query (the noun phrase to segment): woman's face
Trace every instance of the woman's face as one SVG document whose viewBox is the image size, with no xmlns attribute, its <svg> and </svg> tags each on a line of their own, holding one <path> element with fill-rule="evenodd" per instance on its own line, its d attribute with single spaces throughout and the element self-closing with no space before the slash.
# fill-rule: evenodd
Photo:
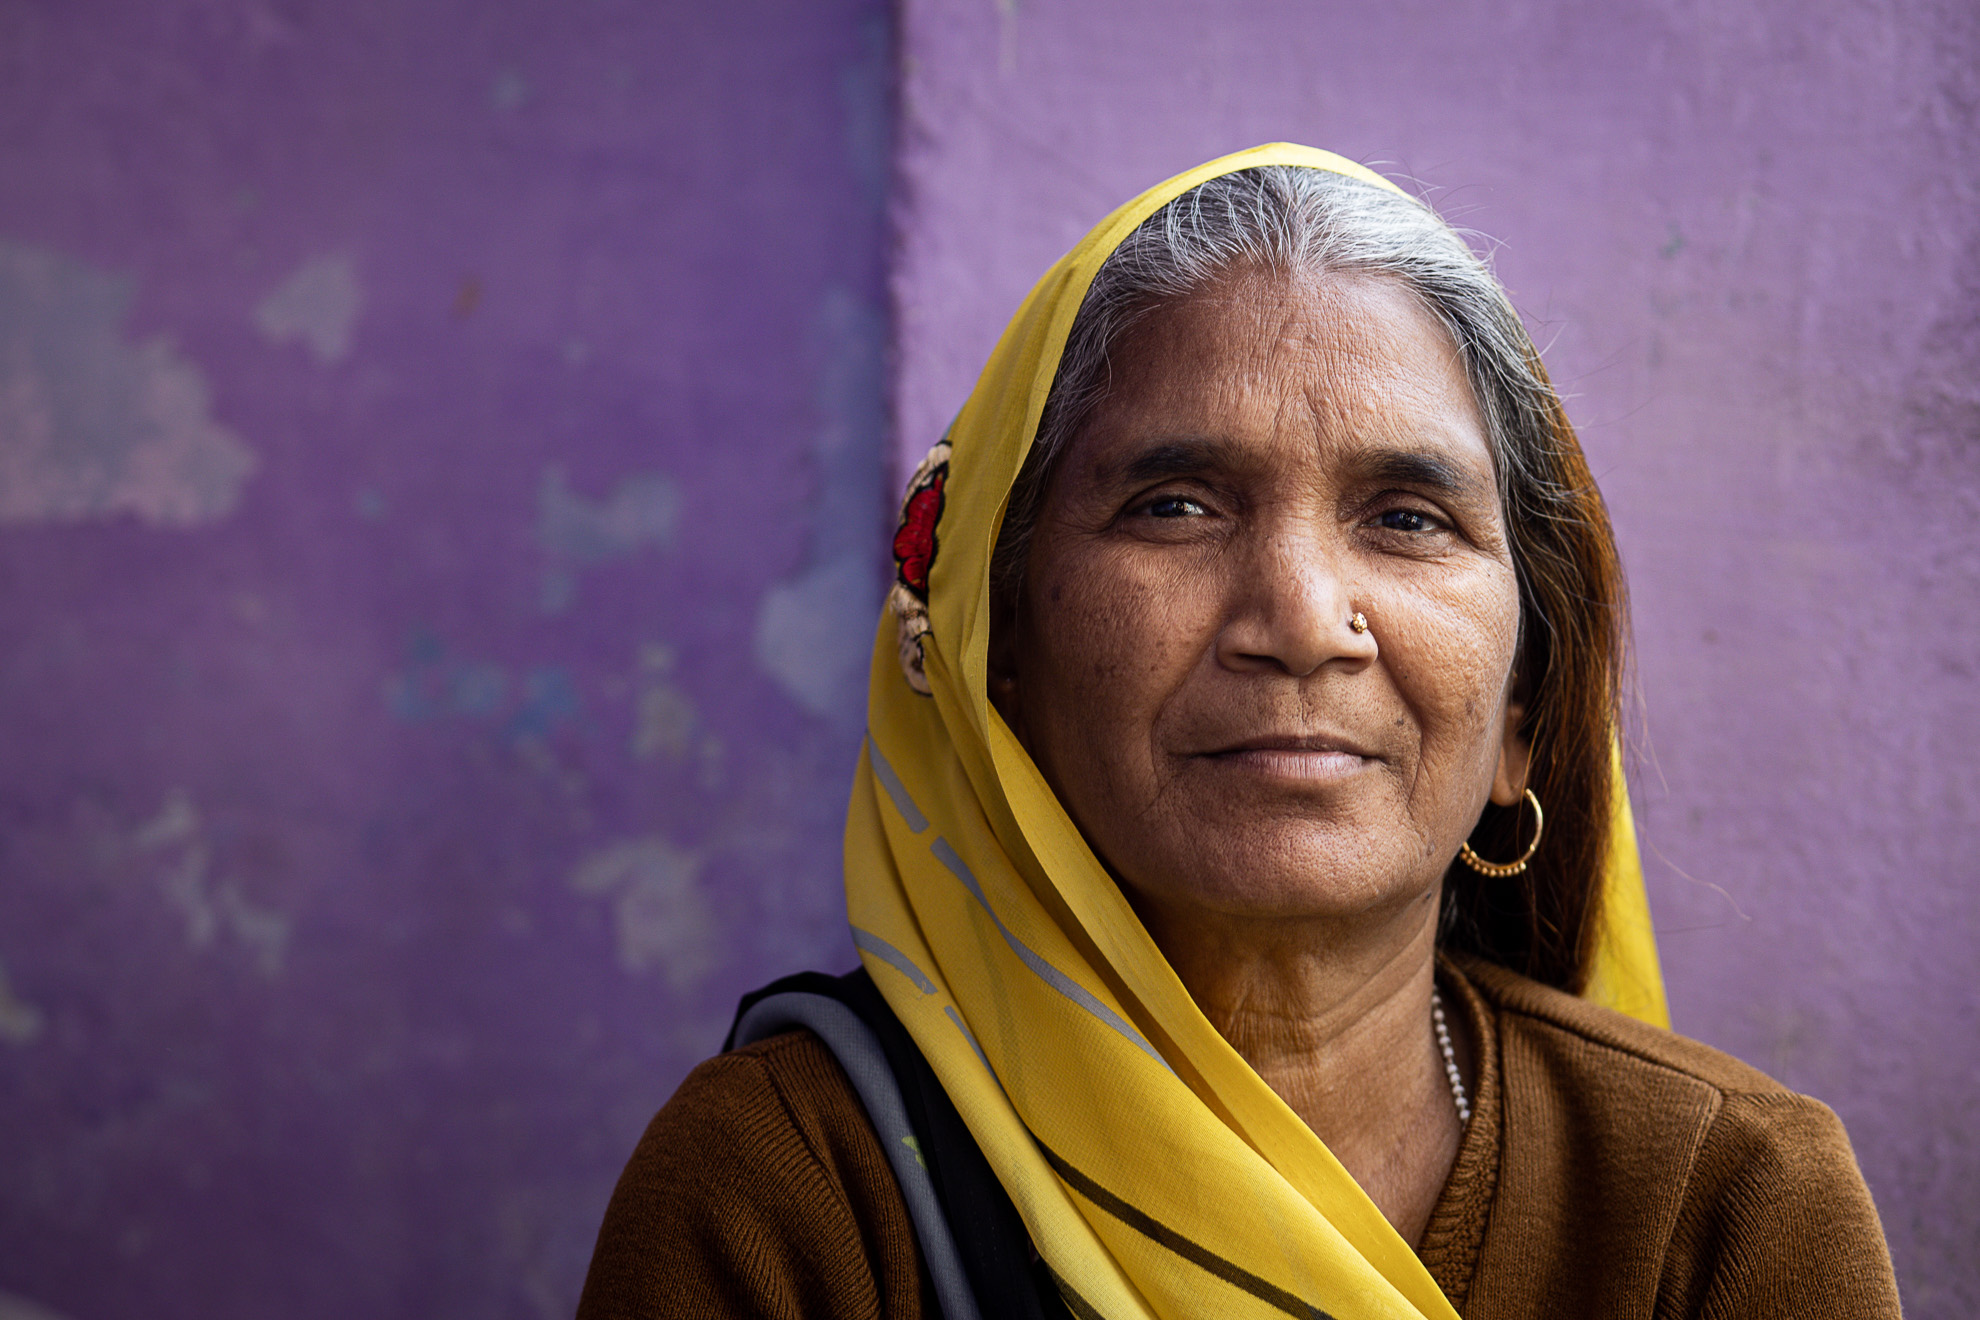
<svg viewBox="0 0 1980 1320">
<path fill-rule="evenodd" d="M 992 635 L 992 697 L 1088 839 L 1147 915 L 1179 919 L 1208 910 L 1240 917 L 1343 917 L 1422 900 L 1435 886 L 1488 799 L 1515 802 L 1526 773 L 1512 673 L 1520 609 L 1488 441 L 1451 339 L 1400 283 L 1374 277 L 1244 272 L 1142 322 L 1117 352 L 1110 394 L 1064 457 L 1045 499 L 1018 600 Z"/>
</svg>

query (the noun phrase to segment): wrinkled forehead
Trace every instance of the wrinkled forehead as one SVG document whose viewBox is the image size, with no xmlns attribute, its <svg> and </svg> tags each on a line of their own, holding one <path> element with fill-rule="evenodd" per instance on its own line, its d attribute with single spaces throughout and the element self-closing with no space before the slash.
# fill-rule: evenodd
<svg viewBox="0 0 1980 1320">
<path fill-rule="evenodd" d="M 1382 275 L 1239 270 L 1190 296 L 1142 316 L 1114 348 L 1105 390 L 1074 443 L 1074 466 L 1148 465 L 1136 451 L 1188 444 L 1221 446 L 1233 461 L 1244 446 L 1295 445 L 1358 462 L 1377 461 L 1382 452 L 1440 453 L 1444 466 L 1492 470 L 1491 452 L 1470 380 L 1452 337 L 1404 283 Z"/>
</svg>

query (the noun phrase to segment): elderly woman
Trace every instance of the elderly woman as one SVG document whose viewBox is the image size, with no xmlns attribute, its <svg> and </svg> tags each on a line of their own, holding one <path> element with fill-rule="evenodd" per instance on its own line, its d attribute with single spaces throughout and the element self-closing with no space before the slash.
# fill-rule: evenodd
<svg viewBox="0 0 1980 1320">
<path fill-rule="evenodd" d="M 956 423 L 913 480 L 895 546 L 899 575 L 871 669 L 868 739 L 848 815 L 845 876 L 860 973 L 791 978 L 745 1001 L 730 1051 L 694 1072 L 645 1133 L 607 1212 L 581 1315 L 1245 1317 L 1897 1316 L 1895 1286 L 1876 1215 L 1836 1117 L 1732 1059 L 1649 1024 L 1663 1010 L 1615 747 L 1625 591 L 1601 498 L 1521 322 L 1484 266 L 1433 212 L 1359 165 L 1283 144 L 1226 157 L 1159 186 L 1112 215 L 1046 275 L 1017 314 Z"/>
</svg>

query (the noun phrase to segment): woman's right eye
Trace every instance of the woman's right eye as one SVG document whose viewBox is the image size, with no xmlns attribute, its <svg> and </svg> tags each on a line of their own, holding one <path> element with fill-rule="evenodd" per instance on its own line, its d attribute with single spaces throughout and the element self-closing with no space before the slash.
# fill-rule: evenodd
<svg viewBox="0 0 1980 1320">
<path fill-rule="evenodd" d="M 1182 518 L 1200 515 L 1207 512 L 1202 505 L 1195 501 L 1179 495 L 1160 496 L 1144 507 L 1149 516 L 1160 518 Z"/>
</svg>

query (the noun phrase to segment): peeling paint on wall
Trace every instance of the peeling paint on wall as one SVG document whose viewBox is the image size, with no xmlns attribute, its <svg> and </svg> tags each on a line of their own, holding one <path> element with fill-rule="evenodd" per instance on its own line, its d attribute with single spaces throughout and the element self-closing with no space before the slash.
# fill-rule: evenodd
<svg viewBox="0 0 1980 1320">
<path fill-rule="evenodd" d="M 400 721 L 415 724 L 454 716 L 498 728 L 502 738 L 510 742 L 539 741 L 582 720 L 585 708 L 576 677 L 566 666 L 541 665 L 516 673 L 497 661 L 455 655 L 433 634 L 420 628 L 408 640 L 404 667 L 385 678 L 380 688 L 387 709 Z"/>
<path fill-rule="evenodd" d="M 687 990 L 716 968 L 721 956 L 718 924 L 696 881 L 702 862 L 695 854 L 682 850 L 663 837 L 657 835 L 620 841 L 589 855 L 571 872 L 570 886 L 581 893 L 611 898 L 618 957 L 623 969 L 635 974 L 657 964 L 674 990 Z"/>
<path fill-rule="evenodd" d="M 524 674 L 521 684 L 521 701 L 504 727 L 504 736 L 513 741 L 546 738 L 560 726 L 578 721 L 582 713 L 582 701 L 578 694 L 575 678 L 569 669 L 559 666 L 547 666 L 533 669 Z"/>
<path fill-rule="evenodd" d="M 352 332 L 363 306 L 363 294 L 352 259 L 342 254 L 326 254 L 309 259 L 260 303 L 255 312 L 255 323 L 270 342 L 303 341 L 320 364 L 329 365 L 342 361 L 350 352 Z"/>
<path fill-rule="evenodd" d="M 68 1320 L 63 1315 L 38 1303 L 10 1292 L 0 1291 L 0 1320 Z"/>
<path fill-rule="evenodd" d="M 665 547 L 673 534 L 680 503 L 679 489 L 669 477 L 659 472 L 634 473 L 618 481 L 609 496 L 592 502 L 572 490 L 561 466 L 546 466 L 539 487 L 538 541 L 546 557 L 539 604 L 545 613 L 560 613 L 575 600 L 577 571 L 621 556 L 645 544 Z"/>
<path fill-rule="evenodd" d="M 760 599 L 753 642 L 757 663 L 802 709 L 831 722 L 857 726 L 864 716 L 865 676 L 883 586 L 872 548 L 886 508 L 880 490 L 884 420 L 880 405 L 884 324 L 877 310 L 839 288 L 826 291 L 814 316 L 813 337 L 823 359 L 813 394 L 818 421 L 810 452 L 816 485 L 806 568 L 768 590 Z"/>
<path fill-rule="evenodd" d="M 837 870 L 857 730 L 814 718 L 760 671 L 751 647 L 765 591 L 863 556 L 862 629 L 879 606 L 887 529 L 878 472 L 893 58 L 890 6 L 871 0 L 784 6 L 682 6 L 114 1 L 0 10 L 0 243 L 17 243 L 0 274 L 0 941 L 12 991 L 0 996 L 0 1286 L 78 1320 L 571 1315 L 606 1198 L 642 1126 L 687 1071 L 719 1047 L 736 995 L 786 970 L 852 964 Z M 147 372 L 204 401 L 190 429 L 241 461 L 215 488 L 132 480 L 122 447 L 158 442 L 140 387 Z M 211 528 L 170 537 L 138 520 Z M 809 608 L 831 611 L 832 573 Z"/>
<path fill-rule="evenodd" d="M 527 104 L 531 96 L 531 87 L 527 80 L 514 69 L 502 69 L 491 80 L 488 96 L 488 102 L 491 109 L 504 112 L 520 109 Z"/>
<path fill-rule="evenodd" d="M 872 565 L 865 556 L 849 556 L 814 567 L 796 578 L 773 586 L 761 599 L 754 638 L 756 662 L 804 710 L 831 721 L 858 720 L 864 716 L 864 679 L 878 606 Z"/>
<path fill-rule="evenodd" d="M 15 1045 L 27 1045 L 41 1035 L 46 1019 L 40 1009 L 21 1000 L 14 991 L 4 963 L 0 961 L 0 1040 Z M 4 1320 L 4 1309 L 0 1309 L 0 1320 Z"/>
<path fill-rule="evenodd" d="M 675 762 L 688 755 L 697 723 L 696 709 L 690 696 L 671 681 L 674 659 L 671 649 L 660 643 L 647 643 L 640 651 L 634 732 L 629 745 L 634 758 L 647 761 L 662 753 Z"/>
<path fill-rule="evenodd" d="M 183 789 L 171 791 L 157 813 L 130 833 L 128 853 L 157 863 L 155 877 L 163 895 L 183 920 L 187 947 L 200 952 L 211 950 L 224 935 L 251 953 L 260 971 L 271 979 L 282 972 L 292 923 L 288 915 L 250 901 L 238 879 L 213 876 L 213 849 L 193 800 Z"/>
<path fill-rule="evenodd" d="M 73 522 L 129 513 L 156 527 L 189 527 L 216 521 L 230 514 L 258 460 L 240 437 L 210 416 L 210 391 L 202 372 L 162 336 L 130 344 L 122 332 L 133 294 L 133 282 L 54 253 L 0 242 L 0 523 Z"/>
</svg>

